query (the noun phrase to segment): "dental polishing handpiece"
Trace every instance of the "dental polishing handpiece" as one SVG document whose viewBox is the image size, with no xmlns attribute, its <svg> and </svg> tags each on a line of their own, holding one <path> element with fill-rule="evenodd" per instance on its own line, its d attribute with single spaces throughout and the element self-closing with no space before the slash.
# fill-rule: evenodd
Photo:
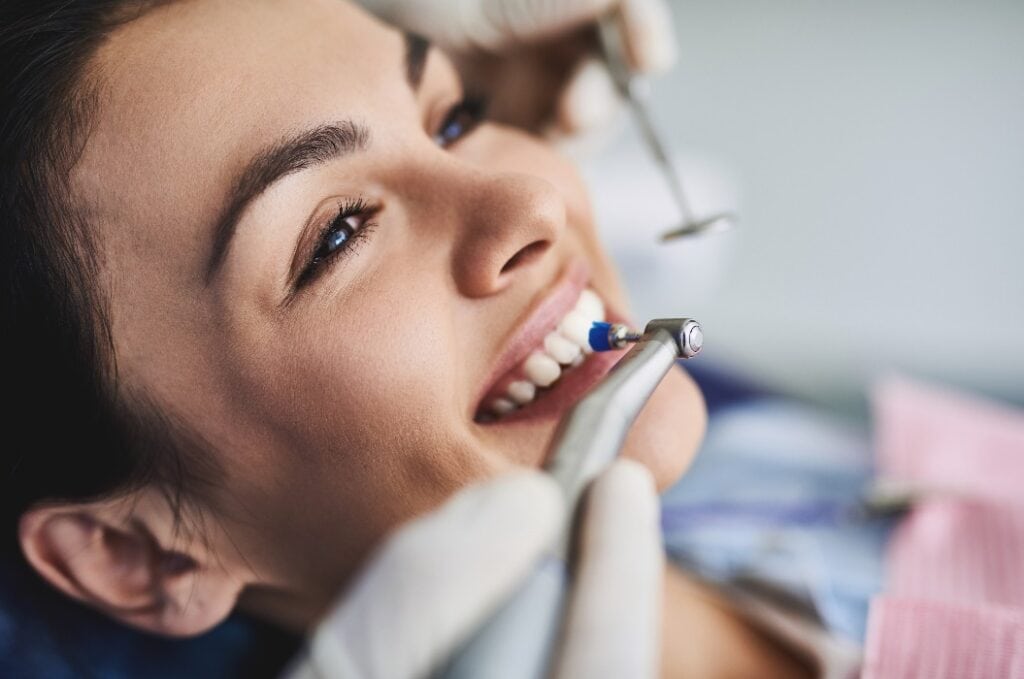
<svg viewBox="0 0 1024 679">
<path fill-rule="evenodd" d="M 626 348 L 627 344 L 639 342 L 644 339 L 645 334 L 636 331 L 623 324 L 618 323 L 594 322 L 589 332 L 588 340 L 592 349 L 599 352 Z M 703 345 L 703 332 L 699 323 L 691 319 L 670 319 L 666 321 L 652 321 L 652 323 L 681 323 L 678 330 L 680 339 L 680 358 L 690 358 L 699 353 Z"/>
<path fill-rule="evenodd" d="M 464 679 L 486 676 L 495 679 L 543 679 L 548 673 L 564 612 L 571 573 L 568 562 L 569 549 L 573 536 L 575 508 L 590 482 L 617 457 L 629 429 L 657 386 L 678 359 L 694 357 L 703 346 L 703 333 L 699 323 L 689 318 L 651 320 L 641 334 L 620 324 L 594 323 L 588 340 L 595 351 L 618 350 L 631 343 L 635 345 L 591 392 L 575 405 L 562 420 L 555 434 L 546 468 L 565 494 L 567 511 L 561 541 L 514 593 L 433 676 Z"/>
</svg>

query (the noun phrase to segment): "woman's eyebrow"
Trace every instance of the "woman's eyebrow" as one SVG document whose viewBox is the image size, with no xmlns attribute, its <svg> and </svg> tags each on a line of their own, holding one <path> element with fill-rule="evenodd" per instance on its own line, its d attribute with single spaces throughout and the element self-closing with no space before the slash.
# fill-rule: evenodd
<svg viewBox="0 0 1024 679">
<path fill-rule="evenodd" d="M 254 156 L 239 175 L 228 195 L 224 209 L 213 230 L 213 243 L 205 277 L 206 286 L 212 282 L 225 258 L 241 217 L 248 205 L 277 181 L 293 173 L 366 148 L 371 136 L 367 127 L 351 121 L 343 121 L 339 123 L 326 124 L 297 133 L 272 145 Z M 418 92 L 431 46 L 429 40 L 407 31 L 404 35 L 405 51 L 404 58 L 405 76 L 411 90 Z"/>
<path fill-rule="evenodd" d="M 227 196 L 224 208 L 214 227 L 211 254 L 206 269 L 205 283 L 211 283 L 225 258 L 239 221 L 247 206 L 273 184 L 291 174 L 367 148 L 370 141 L 370 131 L 364 126 L 350 120 L 318 126 L 299 132 L 276 142 L 253 157 L 238 176 Z"/>
</svg>

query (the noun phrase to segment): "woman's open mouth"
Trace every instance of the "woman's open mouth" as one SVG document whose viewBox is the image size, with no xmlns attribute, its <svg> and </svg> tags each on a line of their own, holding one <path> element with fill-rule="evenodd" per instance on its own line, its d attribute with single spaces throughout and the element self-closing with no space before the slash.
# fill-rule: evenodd
<svg viewBox="0 0 1024 679">
<path fill-rule="evenodd" d="M 543 304 L 532 316 L 522 334 L 511 343 L 518 347 L 510 349 L 512 367 L 500 373 L 480 400 L 474 420 L 480 423 L 510 422 L 543 417 L 559 416 L 597 382 L 624 353 L 619 351 L 599 353 L 592 352 L 588 338 L 592 322 L 606 320 L 607 313 L 604 302 L 594 290 L 582 288 L 582 282 L 569 275 L 565 284 L 553 294 L 547 303 L 551 308 L 545 309 Z"/>
</svg>

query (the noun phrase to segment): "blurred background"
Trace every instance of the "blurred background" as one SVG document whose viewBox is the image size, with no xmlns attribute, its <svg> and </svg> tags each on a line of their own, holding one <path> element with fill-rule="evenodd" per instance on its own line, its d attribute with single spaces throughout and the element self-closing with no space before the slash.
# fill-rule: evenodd
<svg viewBox="0 0 1024 679">
<path fill-rule="evenodd" d="M 734 208 L 742 220 L 734 232 L 661 246 L 655 237 L 678 218 L 662 179 L 625 114 L 614 139 L 584 165 L 603 233 L 623 271 L 639 318 L 682 313 L 701 319 L 709 342 L 705 357 L 734 366 L 764 382 L 849 412 L 863 414 L 865 389 L 876 376 L 897 371 L 1024 404 L 1024 1 L 929 2 L 887 1 L 831 3 L 802 0 L 778 3 L 673 1 L 681 57 L 676 71 L 650 83 L 650 103 L 655 121 L 678 159 L 697 214 Z"/>
</svg>

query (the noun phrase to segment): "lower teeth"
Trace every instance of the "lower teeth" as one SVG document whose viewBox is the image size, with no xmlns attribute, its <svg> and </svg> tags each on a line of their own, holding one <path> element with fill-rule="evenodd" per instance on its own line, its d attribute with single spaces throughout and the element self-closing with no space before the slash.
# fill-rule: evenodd
<svg viewBox="0 0 1024 679">
<path fill-rule="evenodd" d="M 506 396 L 496 398 L 490 402 L 489 412 L 484 415 L 490 418 L 498 419 L 532 403 L 542 393 L 551 389 L 561 378 L 567 370 L 578 366 L 584 362 L 585 357 L 581 352 L 569 365 L 559 369 L 559 375 L 545 386 L 541 387 L 529 380 L 516 380 L 509 385 Z"/>
</svg>

